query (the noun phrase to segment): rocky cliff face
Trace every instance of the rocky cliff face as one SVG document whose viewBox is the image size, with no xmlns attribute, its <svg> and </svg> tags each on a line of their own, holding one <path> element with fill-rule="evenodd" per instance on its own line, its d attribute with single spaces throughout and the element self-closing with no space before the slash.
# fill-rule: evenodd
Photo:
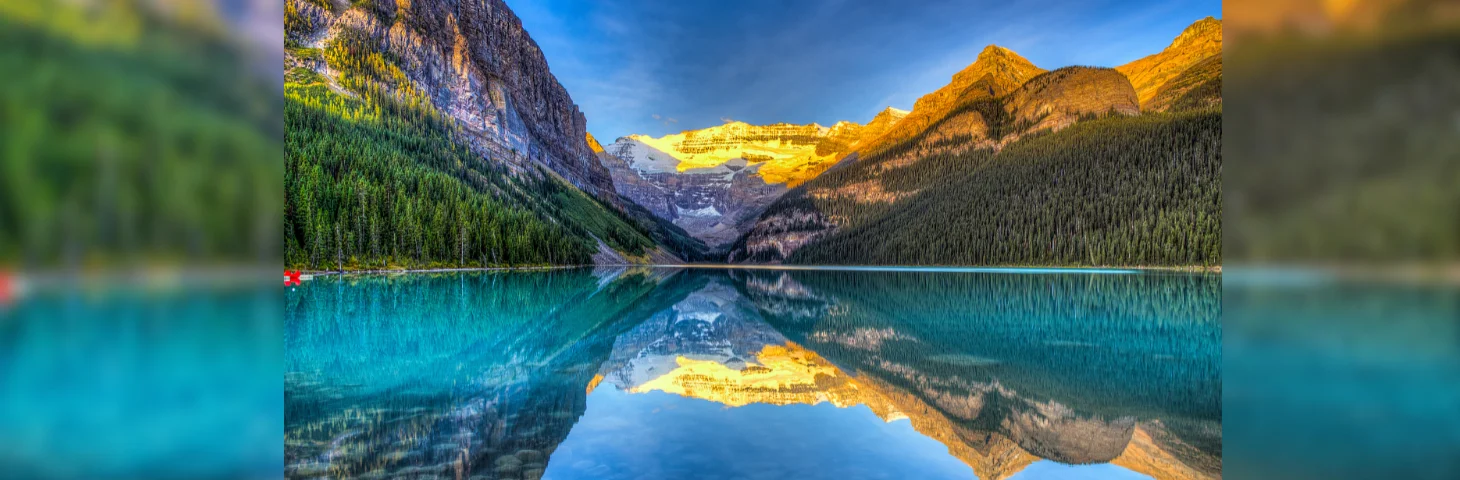
<svg viewBox="0 0 1460 480">
<path fill-rule="evenodd" d="M 618 192 L 711 245 L 723 245 L 737 239 L 769 204 L 791 188 L 819 174 L 844 158 L 871 135 L 879 135 L 898 122 L 907 113 L 890 108 L 878 114 L 867 126 L 851 122 L 839 122 L 833 126 L 781 124 L 758 126 L 738 122 L 656 138 L 636 134 L 621 138 L 606 149 L 612 158 L 601 157 L 611 174 Z"/>
<path fill-rule="evenodd" d="M 1136 92 L 1126 78 L 1114 69 L 1079 67 L 1065 67 L 1033 78 L 1012 93 L 1004 103 L 1004 108 L 1011 116 L 1014 123 L 1013 133 L 1051 129 L 1057 130 L 1074 123 L 1080 116 L 1115 113 L 1125 115 L 1135 115 L 1140 113 Z"/>
<path fill-rule="evenodd" d="M 796 185 L 814 176 L 839 159 L 849 145 L 859 138 L 863 126 L 850 122 L 840 122 L 830 127 L 813 124 L 802 125 L 778 124 L 759 126 L 738 122 L 730 122 L 723 125 L 654 138 L 642 135 L 632 135 L 624 138 L 658 150 L 667 156 L 656 156 L 648 161 L 630 161 L 638 170 L 658 172 L 684 172 L 703 169 L 712 169 L 733 160 L 740 159 L 759 166 L 759 175 L 768 183 Z"/>
<path fill-rule="evenodd" d="M 307 20 L 286 33 L 292 42 L 306 48 L 325 49 L 346 36 L 355 43 L 351 48 L 365 48 L 391 60 L 410 84 L 394 86 L 423 92 L 436 109 L 456 122 L 464 140 L 476 153 L 524 172 L 534 164 L 544 166 L 586 191 L 601 196 L 614 192 L 610 175 L 586 143 L 586 120 L 561 84 L 552 75 L 541 51 L 503 0 L 413 2 L 392 0 L 379 0 L 359 6 L 340 4 L 326 8 L 308 0 L 286 0 Z M 303 61 L 291 52 L 289 61 L 310 67 L 335 82 L 340 76 L 323 61 Z"/>
<path fill-rule="evenodd" d="M 1163 88 L 1170 89 L 1167 85 L 1177 81 L 1176 85 L 1180 85 L 1179 77 L 1198 64 L 1220 54 L 1222 49 L 1222 21 L 1209 17 L 1194 23 L 1186 29 L 1164 50 L 1116 68 L 1120 72 L 1129 78 L 1136 91 L 1142 109 L 1154 111 L 1164 110 L 1170 106 L 1170 101 L 1154 103 Z M 1194 81 L 1191 77 L 1183 81 L 1187 84 L 1196 85 L 1213 78 L 1220 78 L 1220 60 L 1217 60 L 1214 71 L 1209 63 L 1205 68 L 1193 71 L 1190 75 L 1201 74 L 1201 81 Z M 1220 87 L 1215 98 L 1220 99 Z"/>
</svg>

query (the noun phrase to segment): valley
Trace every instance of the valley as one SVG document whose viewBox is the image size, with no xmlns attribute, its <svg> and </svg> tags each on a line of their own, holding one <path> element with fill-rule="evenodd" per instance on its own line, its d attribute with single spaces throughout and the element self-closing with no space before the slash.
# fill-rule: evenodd
<svg viewBox="0 0 1460 480">
<path fill-rule="evenodd" d="M 617 190 L 715 247 L 735 233 L 734 243 L 723 248 L 727 263 L 930 265 L 1134 265 L 1207 266 L 1220 264 L 1221 21 L 1206 17 L 1184 30 L 1162 51 L 1115 68 L 1072 66 L 1047 71 L 1008 49 L 991 44 L 946 86 L 918 99 L 910 113 L 888 108 L 860 130 L 844 121 L 833 127 L 776 125 L 757 127 L 737 123 L 658 138 L 633 135 L 619 140 L 609 164 Z"/>
<path fill-rule="evenodd" d="M 842 121 L 828 128 L 815 124 L 754 126 L 739 122 L 657 138 L 634 134 L 616 140 L 601 158 L 609 169 L 619 193 L 647 208 L 659 217 L 670 221 L 712 246 L 723 246 L 739 238 L 770 203 L 791 189 L 820 174 L 855 151 L 856 146 L 876 138 L 908 113 L 889 107 L 865 125 Z"/>
<path fill-rule="evenodd" d="M 656 137 L 634 133 L 605 143 L 587 131 L 585 116 L 549 70 L 546 59 L 508 6 L 501 2 L 336 3 L 326 0 L 287 1 L 285 265 L 306 271 L 605 264 L 754 263 L 912 265 L 1110 265 L 1199 266 L 1220 264 L 1221 20 L 1206 18 L 1191 25 L 1161 51 L 1115 68 L 1076 66 L 1046 69 L 1003 47 L 990 45 L 944 86 L 918 99 L 909 112 L 889 107 L 862 123 L 752 125 L 738 121 Z"/>
</svg>

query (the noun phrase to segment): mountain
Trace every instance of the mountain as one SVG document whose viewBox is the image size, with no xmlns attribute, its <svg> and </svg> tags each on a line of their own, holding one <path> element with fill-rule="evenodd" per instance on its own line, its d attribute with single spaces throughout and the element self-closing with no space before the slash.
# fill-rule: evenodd
<svg viewBox="0 0 1460 480">
<path fill-rule="evenodd" d="M 631 135 L 619 140 L 618 144 L 630 143 L 647 147 L 664 155 L 637 155 L 629 162 L 641 170 L 682 172 L 701 169 L 712 169 L 735 159 L 741 159 L 750 164 L 757 164 L 766 183 L 794 185 L 817 174 L 823 165 L 838 159 L 834 157 L 856 138 L 861 126 L 850 122 L 839 122 L 829 128 L 814 123 L 805 125 L 779 124 L 756 126 L 733 120 L 720 126 L 682 132 L 657 138 L 640 135 Z"/>
<path fill-rule="evenodd" d="M 863 126 L 859 140 L 851 145 L 850 150 L 857 151 L 875 141 L 909 115 L 909 111 L 901 110 L 892 107 L 888 107 L 880 112 L 869 122 Z"/>
<path fill-rule="evenodd" d="M 1181 110 L 1214 106 L 1222 103 L 1222 55 L 1217 53 L 1191 66 L 1175 78 L 1160 87 L 1153 98 L 1145 104 L 1144 109 L 1154 111 Z"/>
<path fill-rule="evenodd" d="M 461 2 L 450 0 L 423 2 L 363 1 L 366 6 L 342 10 L 325 0 L 289 0 L 289 5 L 310 23 L 286 32 L 303 48 L 326 49 L 340 40 L 380 56 L 382 65 L 366 65 L 366 74 L 377 78 L 392 77 L 386 83 L 408 83 L 429 97 L 434 107 L 457 124 L 463 134 L 460 138 L 476 153 L 523 169 L 528 164 L 542 164 L 591 194 L 613 191 L 608 173 L 597 161 L 584 140 L 586 120 L 563 86 L 551 75 L 545 57 L 504 1 Z M 327 61 L 321 67 L 337 69 Z"/>
<path fill-rule="evenodd" d="M 1181 95 L 1208 82 L 1215 82 L 1216 90 L 1204 89 L 1205 97 L 1219 103 L 1221 97 L 1220 90 L 1222 39 L 1222 21 L 1209 16 L 1194 23 L 1177 36 L 1169 46 L 1160 52 L 1115 68 L 1129 78 L 1137 92 L 1142 110 L 1151 111 L 1163 111 L 1169 109 Z M 1205 101 L 1193 103 L 1210 103 Z"/>
<path fill-rule="evenodd" d="M 718 260 L 717 254 L 702 240 L 693 236 L 683 228 L 637 202 L 634 197 L 625 195 L 620 192 L 644 189 L 641 178 L 634 176 L 623 176 L 618 173 L 623 167 L 623 161 L 616 156 L 607 152 L 602 144 L 590 134 L 586 134 L 587 142 L 601 164 L 612 173 L 616 192 L 613 192 L 622 213 L 642 228 L 662 247 L 658 249 L 669 256 L 650 257 L 651 263 L 663 265 Z"/>
<path fill-rule="evenodd" d="M 980 114 L 972 113 L 959 117 L 954 112 L 975 102 L 1004 95 L 1045 71 L 1011 50 L 995 45 L 988 45 L 977 57 L 975 62 L 953 76 L 949 84 L 916 100 L 912 111 L 885 132 L 862 145 L 862 156 L 875 153 L 907 140 L 940 122 L 948 124 L 942 133 L 947 136 L 974 128 L 972 124 L 983 123 Z"/>
<path fill-rule="evenodd" d="M 659 217 L 670 221 L 711 246 L 728 244 L 744 233 L 746 227 L 773 201 L 792 188 L 828 169 L 871 136 L 879 136 L 907 113 L 888 107 L 865 126 L 851 122 L 839 122 L 831 126 L 781 124 L 758 126 L 737 122 L 655 138 L 642 135 L 621 137 L 598 156 L 610 173 L 618 193 L 645 207 Z"/>
<path fill-rule="evenodd" d="M 616 194 L 610 173 L 587 140 L 584 116 L 549 70 L 543 54 L 502 0 L 338 3 L 321 0 L 288 0 L 285 5 L 286 53 L 285 63 L 286 181 L 285 235 L 286 265 L 307 269 L 348 269 L 649 262 L 680 263 L 679 255 L 704 249 Z"/>
<path fill-rule="evenodd" d="M 1074 66 L 1045 71 L 1005 48 L 990 45 L 946 86 L 918 100 L 912 112 L 881 136 L 858 147 L 856 160 L 808 181 L 778 198 L 727 252 L 730 262 L 780 262 L 826 264 L 921 264 L 1196 265 L 1220 262 L 1220 21 L 1199 20 L 1162 53 L 1133 63 L 1130 75 L 1116 69 Z M 1142 113 L 1142 91 L 1158 110 L 1183 110 L 1180 114 Z"/>
</svg>

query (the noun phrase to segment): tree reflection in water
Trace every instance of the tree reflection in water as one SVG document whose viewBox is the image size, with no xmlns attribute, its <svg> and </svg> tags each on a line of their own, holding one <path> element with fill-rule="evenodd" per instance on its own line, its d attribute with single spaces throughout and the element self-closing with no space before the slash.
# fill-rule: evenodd
<svg viewBox="0 0 1460 480">
<path fill-rule="evenodd" d="M 1157 478 L 1220 478 L 1221 459 L 1220 278 L 1206 275 L 1150 274 L 1127 275 L 646 269 L 620 271 L 495 272 L 325 279 L 290 293 L 287 309 L 286 477 L 332 476 L 538 478 L 554 452 L 584 414 L 590 392 L 609 387 L 626 393 L 661 392 L 725 404 L 865 406 L 885 421 L 908 419 L 918 432 L 939 442 L 983 479 L 1007 478 L 1041 458 L 1069 464 L 1109 463 Z"/>
</svg>

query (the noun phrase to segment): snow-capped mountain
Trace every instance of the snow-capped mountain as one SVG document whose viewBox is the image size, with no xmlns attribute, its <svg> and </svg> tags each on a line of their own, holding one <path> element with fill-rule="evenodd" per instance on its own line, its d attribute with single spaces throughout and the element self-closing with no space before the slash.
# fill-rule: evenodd
<svg viewBox="0 0 1460 480">
<path fill-rule="evenodd" d="M 612 174 L 618 192 L 651 210 L 655 214 L 674 223 L 712 246 L 726 244 L 737 239 L 764 209 L 788 190 L 825 171 L 849 155 L 855 146 L 880 135 L 906 115 L 905 111 L 887 108 L 866 125 L 843 121 L 830 126 L 781 124 L 760 126 L 734 121 L 718 126 L 655 138 L 644 135 L 623 136 L 604 149 L 611 155 L 601 158 Z"/>
</svg>

